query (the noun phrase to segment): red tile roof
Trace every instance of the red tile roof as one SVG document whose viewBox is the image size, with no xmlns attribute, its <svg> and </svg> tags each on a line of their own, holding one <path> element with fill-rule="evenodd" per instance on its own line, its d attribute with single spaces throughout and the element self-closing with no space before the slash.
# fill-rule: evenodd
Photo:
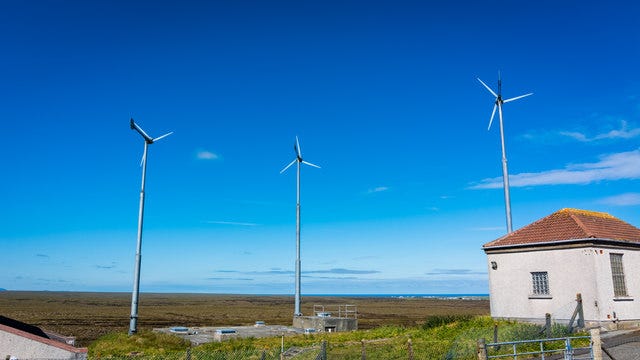
<svg viewBox="0 0 640 360">
<path fill-rule="evenodd" d="M 558 211 L 548 216 L 491 242 L 484 244 L 483 248 L 489 248 L 533 245 L 541 243 L 550 243 L 570 240 L 591 239 L 619 241 L 640 244 L 640 229 L 625 222 L 607 213 L 567 208 Z"/>
</svg>

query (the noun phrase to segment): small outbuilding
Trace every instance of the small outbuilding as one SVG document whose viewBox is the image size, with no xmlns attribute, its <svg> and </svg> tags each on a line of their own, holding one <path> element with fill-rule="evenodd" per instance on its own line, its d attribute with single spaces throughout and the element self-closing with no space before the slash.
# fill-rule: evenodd
<svg viewBox="0 0 640 360">
<path fill-rule="evenodd" d="M 0 316 L 0 356 L 8 358 L 25 359 L 48 359 L 71 360 L 87 360 L 87 348 L 77 348 L 72 345 L 73 338 L 64 337 L 56 334 L 44 331 L 38 327 L 31 325 L 12 319 Z"/>
<path fill-rule="evenodd" d="M 574 209 L 563 209 L 484 245 L 488 263 L 491 316 L 496 318 L 538 322 L 544 322 L 547 312 L 556 323 L 567 323 L 575 316 L 578 305 L 577 299 L 582 299 L 580 312 L 586 325 L 597 325 L 611 328 L 640 326 L 640 229 L 606 213 Z"/>
<path fill-rule="evenodd" d="M 314 316 L 295 316 L 293 320 L 293 328 L 303 329 L 304 333 L 307 334 L 318 332 L 336 332 L 353 331 L 358 329 L 357 312 L 357 307 L 354 305 L 341 305 L 333 306 L 333 310 L 323 305 L 314 305 Z"/>
</svg>

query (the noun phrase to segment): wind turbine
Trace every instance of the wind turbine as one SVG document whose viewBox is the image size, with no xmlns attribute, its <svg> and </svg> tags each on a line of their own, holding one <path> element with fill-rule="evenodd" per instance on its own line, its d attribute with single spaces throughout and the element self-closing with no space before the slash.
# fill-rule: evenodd
<svg viewBox="0 0 640 360">
<path fill-rule="evenodd" d="M 490 130 L 495 114 L 497 107 L 499 115 L 500 133 L 502 149 L 502 159 L 503 181 L 507 229 L 508 233 L 512 233 L 512 221 L 510 201 L 509 181 L 508 174 L 507 162 L 504 136 L 503 115 L 502 108 L 503 104 L 532 95 L 534 93 L 529 93 L 504 100 L 501 95 L 501 77 L 499 71 L 498 76 L 498 90 L 497 94 L 486 84 L 479 78 L 477 78 L 480 83 L 495 97 L 495 101 L 488 128 Z"/>
<path fill-rule="evenodd" d="M 137 331 L 138 305 L 140 276 L 141 254 L 141 250 L 144 208 L 145 190 L 146 169 L 148 145 L 152 144 L 155 142 L 172 134 L 174 132 L 170 132 L 156 138 L 153 138 L 148 135 L 131 118 L 130 123 L 130 128 L 137 131 L 142 136 L 145 141 L 143 155 L 141 160 L 142 174 L 142 181 L 140 195 L 140 201 L 138 223 L 136 257 L 135 261 L 134 280 L 132 298 L 130 322 L 129 335 L 134 335 Z"/>
<path fill-rule="evenodd" d="M 295 299 L 294 316 L 301 316 L 300 307 L 301 279 L 300 243 L 301 218 L 300 217 L 300 172 L 301 164 L 305 164 L 314 167 L 319 168 L 321 167 L 303 160 L 298 138 L 296 135 L 296 141 L 294 145 L 294 149 L 297 157 L 283 169 L 279 172 L 282 174 L 284 172 L 295 163 L 297 162 L 297 193 L 296 216 L 296 255 L 295 278 Z"/>
</svg>

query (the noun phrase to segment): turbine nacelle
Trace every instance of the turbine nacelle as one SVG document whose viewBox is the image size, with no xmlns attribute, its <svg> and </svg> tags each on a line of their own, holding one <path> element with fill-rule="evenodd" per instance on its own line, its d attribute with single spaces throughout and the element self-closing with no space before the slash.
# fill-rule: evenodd
<svg viewBox="0 0 640 360">
<path fill-rule="evenodd" d="M 144 138 L 145 142 L 145 149 L 142 156 L 140 164 L 141 167 L 146 160 L 146 145 L 148 145 L 152 144 L 156 141 L 160 140 L 172 134 L 174 132 L 170 132 L 155 138 L 150 137 L 139 125 L 135 123 L 133 119 L 131 117 L 130 122 L 130 129 L 135 130 Z"/>
<path fill-rule="evenodd" d="M 296 158 L 285 167 L 279 172 L 281 173 L 285 172 L 287 169 L 297 162 L 300 164 L 301 163 L 308 165 L 313 167 L 320 168 L 320 166 L 314 164 L 303 160 L 299 143 L 298 137 L 296 135 L 296 141 L 294 144 L 294 149 L 296 157 Z"/>
<path fill-rule="evenodd" d="M 150 137 L 139 125 L 135 123 L 133 119 L 131 117 L 130 122 L 130 127 L 132 130 L 136 130 L 145 140 L 146 144 L 151 144 L 155 142 L 172 134 L 174 132 L 170 132 L 155 138 Z"/>
<path fill-rule="evenodd" d="M 488 127 L 488 130 L 490 130 L 495 114 L 495 113 L 498 108 L 500 115 L 501 120 L 502 118 L 502 104 L 506 103 L 520 99 L 528 96 L 533 95 L 533 93 L 529 93 L 511 98 L 504 100 L 501 95 L 501 78 L 499 72 L 498 83 L 498 93 L 494 92 L 490 87 L 479 78 L 476 78 L 495 98 L 494 106 L 492 112 L 490 120 Z"/>
</svg>

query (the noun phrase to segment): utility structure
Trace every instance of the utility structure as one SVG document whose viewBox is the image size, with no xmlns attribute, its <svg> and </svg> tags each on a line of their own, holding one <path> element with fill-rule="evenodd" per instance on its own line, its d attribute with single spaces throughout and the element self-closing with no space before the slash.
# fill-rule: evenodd
<svg viewBox="0 0 640 360">
<path fill-rule="evenodd" d="M 301 276 L 300 244 L 301 219 L 300 200 L 300 172 L 301 164 L 305 164 L 313 167 L 320 168 L 319 166 L 303 160 L 298 138 L 296 135 L 296 140 L 294 147 L 296 158 L 284 168 L 280 171 L 281 175 L 284 172 L 295 163 L 297 163 L 297 191 L 296 214 L 296 252 L 295 275 L 295 297 L 294 316 L 301 316 L 302 314 L 300 310 Z"/>
<path fill-rule="evenodd" d="M 502 161 L 503 181 L 505 205 L 507 232 L 510 233 L 513 231 L 512 226 L 512 222 L 510 198 L 510 194 L 508 172 L 504 135 L 503 114 L 502 108 L 503 104 L 532 95 L 534 93 L 529 93 L 504 100 L 501 95 L 501 76 L 499 71 L 498 76 L 498 93 L 495 92 L 479 78 L 477 78 L 480 83 L 495 97 L 495 101 L 488 128 L 490 130 L 496 111 L 498 108 L 499 118 L 500 133 L 502 152 Z"/>
<path fill-rule="evenodd" d="M 140 272 L 141 260 L 141 251 L 144 209 L 145 189 L 146 169 L 148 146 L 159 140 L 172 134 L 174 132 L 170 132 L 156 138 L 153 138 L 146 134 L 142 128 L 136 124 L 132 118 L 130 120 L 130 128 L 138 132 L 143 138 L 145 142 L 143 155 L 141 161 L 142 175 L 138 223 L 137 236 L 137 242 L 134 273 L 134 279 L 131 308 L 129 335 L 134 335 L 137 331 L 138 305 L 139 293 Z"/>
</svg>

